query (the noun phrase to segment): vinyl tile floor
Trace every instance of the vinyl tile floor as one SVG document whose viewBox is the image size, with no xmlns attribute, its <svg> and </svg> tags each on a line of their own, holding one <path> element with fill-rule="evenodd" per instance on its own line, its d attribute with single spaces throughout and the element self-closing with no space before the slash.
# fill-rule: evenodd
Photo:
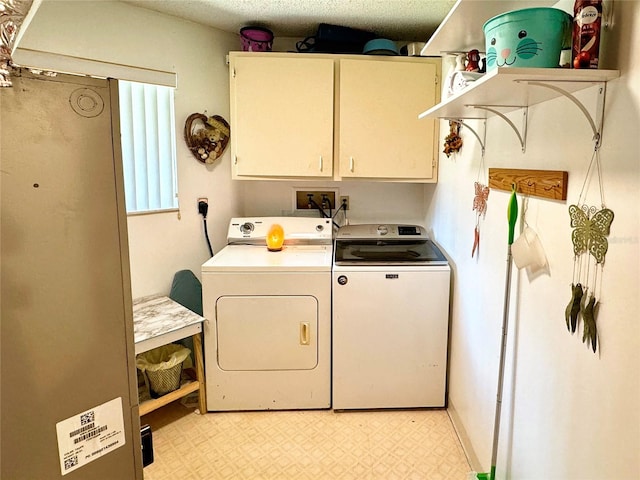
<svg viewBox="0 0 640 480">
<path fill-rule="evenodd" d="M 399 479 L 432 480 L 465 479 L 470 468 L 446 410 L 343 411 L 319 410 L 210 413 L 201 415 L 177 401 L 142 417 L 140 423 L 152 425 L 155 462 L 144 469 L 144 480 L 325 480 L 390 480 Z"/>
</svg>

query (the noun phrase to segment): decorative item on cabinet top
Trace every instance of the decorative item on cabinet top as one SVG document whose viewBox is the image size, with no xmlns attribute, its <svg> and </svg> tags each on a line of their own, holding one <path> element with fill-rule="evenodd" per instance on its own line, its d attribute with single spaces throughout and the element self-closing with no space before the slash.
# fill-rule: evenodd
<svg viewBox="0 0 640 480">
<path fill-rule="evenodd" d="M 208 117 L 205 114 L 195 113 L 189 116 L 185 122 L 184 135 L 185 142 L 195 158 L 204 163 L 211 164 L 218 158 L 222 156 L 229 142 L 230 136 L 230 127 L 227 121 L 220 116 L 216 115 Z"/>
<path fill-rule="evenodd" d="M 264 27 L 256 26 L 246 26 L 240 29 L 240 34 L 241 46 L 243 51 L 263 52 L 272 50 L 274 35 L 270 30 Z"/>
</svg>

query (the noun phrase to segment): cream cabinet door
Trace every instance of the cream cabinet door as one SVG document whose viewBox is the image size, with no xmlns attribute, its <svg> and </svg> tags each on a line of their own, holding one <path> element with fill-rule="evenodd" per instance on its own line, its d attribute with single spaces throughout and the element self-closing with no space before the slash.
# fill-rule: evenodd
<svg viewBox="0 0 640 480">
<path fill-rule="evenodd" d="M 230 55 L 231 110 L 232 176 L 236 179 L 258 177 L 331 177 L 333 173 L 334 70 L 333 59 L 319 58 Z"/>
<path fill-rule="evenodd" d="M 435 119 L 418 119 L 418 114 L 439 101 L 439 88 L 437 84 L 437 60 L 410 62 L 406 61 L 346 60 L 340 60 L 340 105 L 338 130 L 339 138 L 339 176 L 378 179 L 436 181 L 438 131 Z"/>
</svg>

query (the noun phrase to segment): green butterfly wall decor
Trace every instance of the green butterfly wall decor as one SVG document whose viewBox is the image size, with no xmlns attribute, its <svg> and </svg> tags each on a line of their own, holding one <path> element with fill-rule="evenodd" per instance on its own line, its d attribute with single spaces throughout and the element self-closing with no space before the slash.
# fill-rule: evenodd
<svg viewBox="0 0 640 480">
<path fill-rule="evenodd" d="M 573 228 L 572 237 L 574 252 L 576 256 L 588 251 L 595 259 L 597 264 L 603 263 L 608 249 L 608 242 L 606 238 L 609 234 L 614 215 L 613 211 L 605 208 L 597 211 L 591 211 L 594 209 L 581 208 L 576 205 L 570 205 L 569 210 L 571 221 L 571 227 Z"/>
<path fill-rule="evenodd" d="M 614 217 L 613 211 L 607 208 L 599 209 L 585 205 L 579 206 L 575 204 L 569 206 L 570 225 L 573 229 L 571 237 L 573 245 L 574 257 L 574 280 L 571 286 L 571 299 L 565 309 L 565 319 L 568 330 L 573 334 L 577 331 L 578 322 L 582 319 L 583 336 L 582 340 L 596 353 L 598 338 L 596 319 L 600 303 L 596 300 L 595 291 L 598 276 L 602 270 L 608 248 L 608 237 Z M 595 260 L 595 264 L 591 265 L 590 256 Z"/>
</svg>

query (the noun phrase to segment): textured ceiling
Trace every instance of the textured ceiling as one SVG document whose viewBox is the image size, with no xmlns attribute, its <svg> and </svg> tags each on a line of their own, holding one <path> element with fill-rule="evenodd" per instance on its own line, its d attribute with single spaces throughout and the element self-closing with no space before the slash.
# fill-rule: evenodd
<svg viewBox="0 0 640 480">
<path fill-rule="evenodd" d="M 266 27 L 273 31 L 275 36 L 290 37 L 305 37 L 314 34 L 319 23 L 327 23 L 372 31 L 381 37 L 397 40 L 409 40 L 426 42 L 431 35 L 455 3 L 455 0 L 123 0 L 127 3 L 182 18 L 230 32 L 238 32 L 241 27 L 248 25 L 258 25 Z"/>
</svg>

